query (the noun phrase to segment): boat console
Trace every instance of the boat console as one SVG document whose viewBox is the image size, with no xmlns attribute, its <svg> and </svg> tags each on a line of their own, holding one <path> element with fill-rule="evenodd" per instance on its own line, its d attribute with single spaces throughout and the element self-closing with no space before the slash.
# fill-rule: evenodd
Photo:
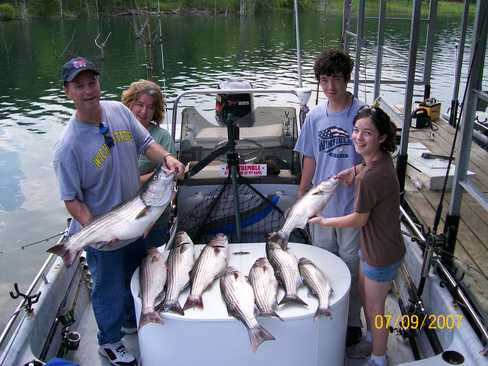
<svg viewBox="0 0 488 366">
<path fill-rule="evenodd" d="M 277 312 L 284 321 L 274 318 L 257 317 L 258 322 L 275 337 L 275 341 L 267 341 L 261 344 L 254 354 L 251 349 L 247 331 L 243 324 L 228 314 L 220 292 L 219 280 L 215 281 L 203 295 L 204 310 L 188 309 L 183 316 L 173 313 L 162 313 L 164 324 L 148 324 L 138 331 L 141 360 L 144 366 L 157 366 L 167 364 L 175 366 L 185 366 L 195 364 L 221 366 L 249 366 L 342 365 L 344 361 L 345 344 L 351 277 L 348 269 L 343 261 L 331 253 L 318 247 L 295 243 L 289 243 L 290 250 L 297 258 L 306 257 L 312 260 L 329 278 L 333 291 L 330 301 L 331 317 L 324 317 L 314 320 L 314 315 L 317 308 L 317 299 L 309 294 L 309 290 L 304 285 L 298 289 L 298 296 L 307 303 L 308 307 L 292 304 L 280 306 Z M 229 244 L 230 259 L 229 265 L 247 275 L 255 260 L 265 256 L 265 243 Z M 141 310 L 141 303 L 139 283 L 139 269 L 134 274 L 131 282 L 131 286 L 138 323 Z M 186 301 L 188 290 L 180 298 L 181 305 Z M 204 246 L 198 245 L 194 247 L 197 256 Z M 284 293 L 280 288 L 278 295 L 278 302 L 283 297 Z"/>
</svg>

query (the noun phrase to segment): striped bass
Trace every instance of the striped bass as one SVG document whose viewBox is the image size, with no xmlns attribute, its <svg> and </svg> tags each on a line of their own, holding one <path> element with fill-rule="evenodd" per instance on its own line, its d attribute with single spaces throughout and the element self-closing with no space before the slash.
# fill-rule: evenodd
<svg viewBox="0 0 488 366">
<path fill-rule="evenodd" d="M 139 329 L 151 322 L 164 324 L 159 312 L 155 311 L 155 305 L 161 301 L 164 294 L 164 288 L 166 281 L 167 271 L 164 259 L 160 252 L 154 248 L 149 250 L 147 255 L 143 260 L 140 267 L 140 285 L 142 302 L 140 322 L 139 323 Z"/>
<path fill-rule="evenodd" d="M 326 316 L 331 316 L 331 313 L 329 309 L 329 300 L 333 291 L 331 287 L 330 282 L 325 274 L 309 259 L 301 257 L 298 264 L 300 273 L 305 283 L 311 292 L 318 300 L 318 306 L 315 314 L 314 319 L 318 319 L 321 315 Z"/>
<path fill-rule="evenodd" d="M 256 260 L 249 273 L 249 281 L 253 287 L 256 305 L 259 311 L 261 316 L 274 316 L 281 320 L 284 320 L 276 313 L 277 305 L 278 281 L 276 280 L 273 268 L 267 258 L 263 257 Z"/>
<path fill-rule="evenodd" d="M 78 255 L 86 246 L 90 245 L 99 250 L 115 250 L 127 245 L 142 236 L 146 236 L 154 224 L 164 211 L 171 199 L 175 184 L 174 175 L 163 168 L 159 168 L 137 196 L 131 200 L 115 208 L 109 212 L 97 218 L 63 242 L 48 249 L 47 251 L 61 256 L 66 265 L 70 266 Z M 116 241 L 112 244 L 106 245 L 111 241 Z"/>
<path fill-rule="evenodd" d="M 286 220 L 282 227 L 277 233 L 284 239 L 283 246 L 286 248 L 291 232 L 296 228 L 304 229 L 307 223 L 309 218 L 319 215 L 327 204 L 334 193 L 339 181 L 335 177 L 331 177 L 328 179 L 323 181 L 318 185 L 310 190 L 299 200 L 293 205 L 286 215 Z"/>
<path fill-rule="evenodd" d="M 223 234 L 219 234 L 209 242 L 204 248 L 200 254 L 191 272 L 191 290 L 184 306 L 183 310 L 189 309 L 195 306 L 201 309 L 204 308 L 202 298 L 203 292 L 220 276 L 225 272 L 229 259 L 229 255 L 228 238 Z"/>
<path fill-rule="evenodd" d="M 187 233 L 183 231 L 181 231 L 176 234 L 175 245 L 170 251 L 167 261 L 167 276 L 166 295 L 165 299 L 158 310 L 167 311 L 173 311 L 184 316 L 184 312 L 179 304 L 178 299 L 182 291 L 189 285 L 190 279 L 190 272 L 194 263 L 194 246 L 193 242 Z"/>
<path fill-rule="evenodd" d="M 275 340 L 275 338 L 264 328 L 259 324 L 254 315 L 254 293 L 252 287 L 244 275 L 232 267 L 228 267 L 220 280 L 220 289 L 229 315 L 234 317 L 243 323 L 248 331 L 252 351 L 255 352 L 261 343 L 268 340 Z"/>
<path fill-rule="evenodd" d="M 276 233 L 270 233 L 266 245 L 266 254 L 268 259 L 274 270 L 276 278 L 281 286 L 285 291 L 285 295 L 278 305 L 281 305 L 287 303 L 294 303 L 307 306 L 307 303 L 297 296 L 297 288 L 301 283 L 301 279 L 298 267 L 298 263 L 296 257 L 285 249 L 283 249 L 283 239 Z"/>
</svg>

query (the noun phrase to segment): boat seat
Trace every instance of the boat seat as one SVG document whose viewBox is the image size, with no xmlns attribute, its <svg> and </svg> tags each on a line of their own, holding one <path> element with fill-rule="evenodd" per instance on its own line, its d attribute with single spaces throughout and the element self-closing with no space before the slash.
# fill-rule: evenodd
<svg viewBox="0 0 488 366">
<path fill-rule="evenodd" d="M 240 127 L 240 140 L 247 139 L 253 140 L 265 147 L 274 147 L 281 146 L 283 131 L 283 127 L 280 123 L 270 124 L 270 125 L 250 127 Z M 227 127 L 207 127 L 198 132 L 192 141 L 192 145 L 199 146 L 205 149 L 213 149 L 217 143 L 227 140 Z M 249 148 L 256 148 L 254 144 L 250 144 Z"/>
</svg>

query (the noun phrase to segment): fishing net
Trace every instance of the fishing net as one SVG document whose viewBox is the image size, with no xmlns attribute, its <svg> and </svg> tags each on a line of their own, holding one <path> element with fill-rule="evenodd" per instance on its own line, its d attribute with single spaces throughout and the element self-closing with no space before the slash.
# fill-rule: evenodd
<svg viewBox="0 0 488 366">
<path fill-rule="evenodd" d="M 195 243 L 206 243 L 219 232 L 227 235 L 230 242 L 237 242 L 235 220 L 234 198 L 232 184 L 220 186 L 214 190 L 202 195 L 199 202 L 185 212 L 179 212 L 180 221 L 179 225 L 181 230 L 187 231 Z M 240 184 L 238 188 L 241 229 L 241 242 L 264 242 L 268 233 L 279 230 L 285 221 L 284 214 L 275 206 L 280 206 L 284 200 L 284 194 L 280 191 L 266 196 L 267 201 L 245 184 Z M 303 242 L 303 235 L 298 235 L 295 232 L 290 240 Z"/>
</svg>

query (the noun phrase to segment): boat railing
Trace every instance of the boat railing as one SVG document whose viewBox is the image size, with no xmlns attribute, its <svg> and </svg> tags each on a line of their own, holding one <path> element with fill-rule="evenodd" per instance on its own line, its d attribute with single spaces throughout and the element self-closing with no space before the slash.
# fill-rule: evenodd
<svg viewBox="0 0 488 366">
<path fill-rule="evenodd" d="M 441 257 L 433 257 L 433 265 L 440 270 L 441 275 L 445 280 L 450 291 L 455 293 L 462 306 L 460 307 L 465 314 L 469 317 L 476 328 L 480 337 L 486 346 L 488 343 L 488 330 L 482 318 L 478 313 L 470 300 L 456 280 L 442 262 Z M 426 243 L 427 239 L 417 225 L 405 210 L 404 208 L 400 206 L 401 213 L 407 224 L 421 243 Z"/>
<path fill-rule="evenodd" d="M 41 283 L 47 284 L 46 273 L 51 267 L 55 260 L 57 256 L 53 254 L 49 254 L 47 258 L 39 271 L 30 285 L 25 295 L 27 296 L 31 296 Z M 27 304 L 27 300 L 25 297 L 18 305 L 15 310 L 9 318 L 5 327 L 2 332 L 0 336 L 0 351 L 4 349 L 5 343 L 9 338 L 8 335 L 9 335 L 19 316 L 23 315 L 23 310 Z M 0 353 L 0 365 L 4 357 Z"/>
<path fill-rule="evenodd" d="M 189 95 L 206 95 L 229 94 L 292 94 L 296 96 L 300 105 L 300 109 L 306 107 L 308 101 L 311 95 L 311 89 L 307 88 L 296 88 L 292 89 L 203 89 L 183 91 L 173 100 L 172 117 L 172 128 L 171 133 L 174 139 L 176 135 L 176 128 L 178 105 L 182 98 Z"/>
</svg>

